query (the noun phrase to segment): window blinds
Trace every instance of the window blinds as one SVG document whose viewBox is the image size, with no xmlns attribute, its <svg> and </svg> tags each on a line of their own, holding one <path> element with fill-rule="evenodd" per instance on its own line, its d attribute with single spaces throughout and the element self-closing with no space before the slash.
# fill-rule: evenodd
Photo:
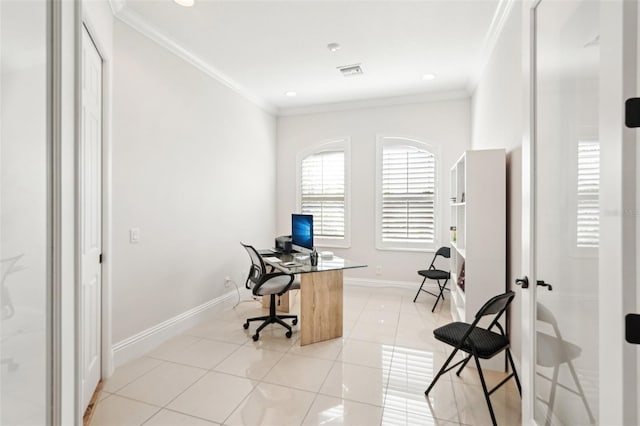
<svg viewBox="0 0 640 426">
<path fill-rule="evenodd" d="M 301 213 L 314 215 L 314 231 L 315 237 L 326 238 L 344 238 L 345 229 L 345 184 L 344 173 L 345 169 L 344 160 L 344 151 L 327 151 L 307 156 L 302 162 L 301 173 Z"/>
<path fill-rule="evenodd" d="M 433 153 L 410 146 L 389 145 L 382 148 L 382 177 L 381 236 L 383 242 L 400 241 L 406 241 L 420 243 L 433 243 L 435 239 L 435 160 Z"/>
<path fill-rule="evenodd" d="M 578 145 L 577 190 L 577 247 L 598 247 L 599 243 L 599 198 L 600 176 L 600 146 L 598 141 L 579 141 Z"/>
</svg>

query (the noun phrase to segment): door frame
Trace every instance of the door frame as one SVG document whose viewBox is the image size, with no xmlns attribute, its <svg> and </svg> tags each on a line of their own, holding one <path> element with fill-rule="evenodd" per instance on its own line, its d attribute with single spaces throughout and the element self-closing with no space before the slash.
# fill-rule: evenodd
<svg viewBox="0 0 640 426">
<path fill-rule="evenodd" d="M 83 9 L 80 13 L 81 18 L 80 29 L 84 25 L 91 38 L 102 61 L 102 188 L 102 223 L 101 227 L 102 235 L 101 304 L 101 380 L 111 376 L 114 369 L 112 343 L 112 302 L 111 298 L 112 280 L 112 184 L 111 180 L 112 170 L 111 161 L 112 143 L 111 139 L 112 101 L 112 87 L 113 63 L 110 45 L 97 26 Z M 81 315 L 80 306 L 81 266 L 80 239 L 81 237 L 79 219 L 76 224 L 76 262 L 77 268 L 75 316 L 76 320 L 76 336 L 75 341 L 76 360 L 81 359 L 82 344 L 80 332 L 80 323 Z M 80 362 L 76 362 L 76 413 L 79 419 L 83 418 L 84 412 L 81 399 L 81 389 L 82 367 Z M 81 101 L 81 82 L 79 77 L 77 83 L 78 100 L 79 106 Z M 76 199 L 76 217 L 80 217 L 79 194 Z M 81 121 L 81 109 L 77 108 L 76 119 L 79 128 Z M 79 171 L 81 158 L 76 155 L 76 166 Z M 81 58 L 77 57 L 79 75 L 80 69 Z M 79 135 L 76 149 L 79 149 L 80 139 Z"/>
<path fill-rule="evenodd" d="M 600 78 L 600 141 L 608 141 L 606 148 L 602 150 L 601 193 L 601 234 L 599 264 L 599 394 L 598 420 L 602 424 L 637 424 L 639 419 L 635 403 L 638 399 L 637 368 L 637 349 L 624 341 L 624 314 L 638 310 L 636 303 L 637 292 L 636 257 L 636 156 L 635 133 L 624 127 L 624 100 L 637 94 L 636 89 L 638 11 L 637 2 L 603 2 L 600 15 L 601 39 L 617 48 L 601 50 L 601 73 L 606 76 L 622 76 L 618 78 Z M 536 196 L 535 179 L 535 124 L 536 120 L 535 77 L 535 30 L 536 9 L 542 0 L 528 0 L 523 4 L 522 19 L 522 56 L 524 83 L 522 172 L 522 276 L 528 276 L 530 283 L 535 283 L 535 206 Z M 535 327 L 536 309 L 536 286 L 531 284 L 527 290 L 521 291 L 522 303 L 522 348 L 521 375 L 523 383 L 522 414 L 523 424 L 534 424 L 535 395 L 534 391 L 536 350 Z"/>
<path fill-rule="evenodd" d="M 635 130 L 624 127 L 624 99 L 638 95 L 636 89 L 637 23 L 638 1 L 633 1 L 603 2 L 600 24 L 601 28 L 601 39 L 611 39 L 616 49 L 601 49 L 601 60 L 605 76 L 620 76 L 620 79 L 601 79 L 600 92 L 600 141 L 608 141 L 608 145 L 601 152 L 601 243 L 599 269 L 600 352 L 599 357 L 600 384 L 599 395 L 600 424 L 638 424 L 636 403 L 638 399 L 636 381 L 636 347 L 625 342 L 624 317 L 628 312 L 636 312 L 636 219 L 634 214 L 636 197 Z"/>
<path fill-rule="evenodd" d="M 535 49 L 535 9 L 542 0 L 525 0 L 522 6 L 522 35 L 523 97 L 524 101 L 523 110 L 522 171 L 522 211 L 521 264 L 523 277 L 528 277 L 530 283 L 535 282 L 536 277 L 534 276 L 535 252 L 531 246 L 535 228 L 534 216 L 535 202 L 535 178 L 534 174 L 535 144 L 536 100 L 535 96 L 536 84 L 535 66 L 536 62 Z M 521 301 L 521 367 L 522 395 L 522 424 L 536 424 L 534 419 L 535 397 L 531 384 L 535 382 L 536 341 L 534 328 L 536 312 L 536 286 L 529 285 L 529 289 L 520 291 Z"/>
</svg>

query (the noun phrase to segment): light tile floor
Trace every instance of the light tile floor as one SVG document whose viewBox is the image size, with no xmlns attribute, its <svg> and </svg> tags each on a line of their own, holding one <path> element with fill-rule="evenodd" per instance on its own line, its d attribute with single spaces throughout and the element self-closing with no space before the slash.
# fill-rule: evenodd
<svg viewBox="0 0 640 426">
<path fill-rule="evenodd" d="M 253 342 L 251 336 L 256 323 L 246 332 L 242 327 L 245 318 L 263 314 L 258 302 L 243 302 L 234 309 L 224 312 L 165 343 L 149 354 L 120 367 L 106 382 L 92 421 L 93 426 L 155 425 L 160 426 L 203 425 L 350 425 L 359 426 L 382 425 L 490 425 L 491 421 L 475 369 L 467 367 L 459 378 L 452 372 L 442 377 L 426 399 L 424 392 L 451 349 L 433 338 L 432 329 L 451 321 L 448 300 L 431 313 L 434 297 L 424 294 L 413 304 L 414 291 L 390 288 L 374 288 L 347 286 L 344 291 L 344 337 L 340 339 L 299 347 L 297 326 L 291 339 L 285 337 L 283 328 L 272 324 L 263 331 L 258 342 Z M 514 383 L 510 382 L 491 396 L 499 425 L 520 425 L 520 399 Z M 505 374 L 492 372 L 488 374 L 489 387 L 498 383 Z M 294 291 L 294 297 L 297 303 L 300 296 Z"/>
</svg>

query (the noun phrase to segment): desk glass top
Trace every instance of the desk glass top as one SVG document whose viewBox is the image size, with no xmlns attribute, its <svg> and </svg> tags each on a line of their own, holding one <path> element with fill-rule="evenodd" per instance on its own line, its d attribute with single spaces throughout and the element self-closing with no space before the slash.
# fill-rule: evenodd
<svg viewBox="0 0 640 426">
<path fill-rule="evenodd" d="M 310 264 L 310 258 L 308 254 L 297 253 L 295 254 L 273 253 L 259 251 L 265 263 L 283 272 L 291 274 L 297 274 L 357 268 L 366 267 L 368 266 L 362 263 L 356 262 L 333 255 L 331 258 L 326 258 L 318 257 L 318 263 L 315 267 Z M 295 265 L 288 266 L 287 262 L 295 262 Z"/>
</svg>

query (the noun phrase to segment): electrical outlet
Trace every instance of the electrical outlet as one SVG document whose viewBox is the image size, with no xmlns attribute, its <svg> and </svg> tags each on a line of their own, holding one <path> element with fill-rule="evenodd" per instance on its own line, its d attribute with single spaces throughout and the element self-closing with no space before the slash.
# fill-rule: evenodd
<svg viewBox="0 0 640 426">
<path fill-rule="evenodd" d="M 375 271 L 376 275 L 382 275 L 382 267 L 381 265 L 377 265 Z"/>
<path fill-rule="evenodd" d="M 131 244 L 135 244 L 140 242 L 140 228 L 132 228 L 128 231 L 130 231 L 130 242 Z"/>
</svg>

